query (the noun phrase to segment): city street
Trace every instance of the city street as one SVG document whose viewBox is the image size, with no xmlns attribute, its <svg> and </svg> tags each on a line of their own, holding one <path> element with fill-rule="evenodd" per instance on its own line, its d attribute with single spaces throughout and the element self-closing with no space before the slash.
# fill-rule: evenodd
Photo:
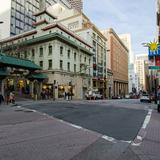
<svg viewBox="0 0 160 160">
<path fill-rule="evenodd" d="M 19 101 L 16 106 L 0 106 L 0 159 L 7 160 L 36 160 L 34 159 L 43 160 L 102 160 L 106 159 L 117 160 L 145 160 L 152 159 L 157 160 L 160 155 L 158 149 L 159 130 L 158 123 L 160 118 L 155 109 L 155 105 L 148 103 L 140 103 L 139 100 L 111 100 L 89 101 L 31 101 Z M 153 113 L 154 117 L 150 117 Z"/>
<path fill-rule="evenodd" d="M 36 110 L 49 115 L 65 121 L 82 127 L 99 133 L 110 137 L 114 137 L 115 139 L 129 141 L 133 140 L 137 134 L 137 133 L 142 125 L 148 110 L 144 110 L 144 105 L 140 104 L 139 100 L 111 100 L 109 101 L 96 101 L 96 104 L 92 101 L 79 102 L 75 102 L 69 101 L 56 103 L 40 104 L 31 105 L 27 106 L 27 108 Z M 136 107 L 133 105 L 133 103 L 137 103 Z"/>
</svg>

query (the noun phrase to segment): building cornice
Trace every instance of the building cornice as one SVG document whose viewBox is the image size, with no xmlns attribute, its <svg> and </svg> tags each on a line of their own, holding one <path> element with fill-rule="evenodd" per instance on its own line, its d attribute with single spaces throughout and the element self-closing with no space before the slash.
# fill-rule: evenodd
<svg viewBox="0 0 160 160">
<path fill-rule="evenodd" d="M 78 40 L 89 47 L 92 48 L 92 46 L 87 43 L 83 40 L 82 39 L 82 38 L 77 35 L 73 32 L 68 30 L 67 28 L 60 24 L 57 23 L 51 24 L 41 29 L 44 31 L 57 27 L 64 31 L 65 32 L 72 36 L 76 39 Z"/>
<path fill-rule="evenodd" d="M 25 32 L 24 33 L 11 37 L 10 37 L 6 39 L 0 41 L 0 43 L 4 43 L 11 42 L 15 40 L 17 40 L 21 38 L 24 38 L 31 35 L 37 34 L 37 30 L 31 30 L 33 31 Z"/>
<path fill-rule="evenodd" d="M 37 22 L 34 22 L 33 25 L 36 26 L 43 24 L 49 24 L 49 22 L 45 19 L 41 20 Z"/>
<path fill-rule="evenodd" d="M 119 37 L 116 33 L 111 27 L 108 31 L 110 33 L 108 34 L 113 34 L 114 36 L 119 42 L 123 47 L 123 49 L 124 47 L 127 52 L 129 52 L 129 50 L 128 49 Z"/>
<path fill-rule="evenodd" d="M 57 19 L 57 17 L 56 17 L 51 14 L 45 9 L 44 10 L 37 13 L 33 14 L 33 16 L 39 16 L 45 13 L 49 16 L 54 19 Z"/>
</svg>

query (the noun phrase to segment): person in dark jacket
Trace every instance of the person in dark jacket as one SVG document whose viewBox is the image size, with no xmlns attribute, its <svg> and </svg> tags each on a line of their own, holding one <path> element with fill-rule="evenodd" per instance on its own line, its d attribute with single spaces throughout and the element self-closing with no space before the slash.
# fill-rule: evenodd
<svg viewBox="0 0 160 160">
<path fill-rule="evenodd" d="M 4 100 L 2 93 L 0 91 L 0 106 L 1 104 Z"/>
</svg>

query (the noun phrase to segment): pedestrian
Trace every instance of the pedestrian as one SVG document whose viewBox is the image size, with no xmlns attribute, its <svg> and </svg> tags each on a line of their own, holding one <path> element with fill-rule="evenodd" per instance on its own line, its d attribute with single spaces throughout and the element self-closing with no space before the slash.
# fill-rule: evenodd
<svg viewBox="0 0 160 160">
<path fill-rule="evenodd" d="M 64 94 L 64 100 L 66 100 L 66 93 L 65 90 L 63 96 Z"/>
<path fill-rule="evenodd" d="M 10 92 L 10 94 L 9 99 L 10 103 L 14 104 L 15 102 L 15 96 L 13 92 Z"/>
<path fill-rule="evenodd" d="M 5 91 L 5 101 L 7 105 L 8 105 L 10 97 L 10 92 L 7 88 Z"/>
<path fill-rule="evenodd" d="M 4 100 L 2 93 L 0 91 L 0 106 L 1 104 Z"/>
<path fill-rule="evenodd" d="M 69 94 L 70 93 L 66 92 L 66 99 L 68 102 L 69 98 Z"/>
<path fill-rule="evenodd" d="M 157 92 L 157 101 L 158 99 L 157 104 L 157 111 L 160 112 L 160 87 L 159 85 Z"/>
</svg>

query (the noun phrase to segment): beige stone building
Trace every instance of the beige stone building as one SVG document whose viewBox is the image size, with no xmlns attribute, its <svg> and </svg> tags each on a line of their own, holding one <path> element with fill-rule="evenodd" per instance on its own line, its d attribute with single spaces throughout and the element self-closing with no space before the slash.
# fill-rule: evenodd
<svg viewBox="0 0 160 160">
<path fill-rule="evenodd" d="M 107 60 L 106 56 L 107 52 L 106 43 L 107 39 L 106 38 L 100 31 L 90 20 L 86 15 L 73 9 L 69 10 L 65 8 L 59 4 L 53 6 L 48 9 L 53 15 L 57 17 L 57 22 L 62 24 L 77 34 L 88 43 L 92 46 L 93 56 L 92 61 L 93 63 L 91 68 L 93 77 L 92 80 L 92 90 L 98 91 L 105 97 L 107 97 L 107 67 L 106 69 L 107 64 Z"/>
<path fill-rule="evenodd" d="M 68 93 L 72 95 L 74 99 L 83 99 L 87 90 L 91 87 L 92 73 L 92 58 L 93 54 L 92 50 L 92 46 L 72 31 L 68 30 L 64 25 L 54 22 L 56 18 L 47 11 L 45 10 L 35 14 L 36 18 L 35 29 L 31 31 L 8 38 L 0 41 L 2 48 L 3 52 L 7 56 L 0 55 L 1 57 L 6 58 L 14 59 L 14 67 L 9 68 L 10 71 L 11 76 L 3 80 L 7 88 L 14 88 L 14 90 L 19 91 L 26 90 L 27 87 L 29 91 L 28 91 L 30 95 L 34 94 L 34 90 L 37 90 L 38 96 L 39 97 L 42 90 L 47 90 L 51 96 L 55 97 L 56 99 L 64 97 L 64 92 Z M 25 63 L 31 63 L 31 61 L 40 66 L 43 69 L 40 71 L 33 71 L 29 69 L 21 70 L 21 66 L 18 63 L 25 59 Z M 36 75 L 40 72 L 45 73 L 47 76 L 46 80 Z M 41 79 L 37 81 L 34 79 L 35 75 L 37 79 Z M 30 78 L 26 80 L 26 76 Z M 18 74 L 11 74 L 16 72 Z"/>
<path fill-rule="evenodd" d="M 124 95 L 128 94 L 128 50 L 127 48 L 120 39 L 116 33 L 111 27 L 110 29 L 106 30 L 103 31 L 103 33 L 106 37 L 108 39 L 107 44 L 109 54 L 111 71 L 112 71 L 113 75 L 113 85 L 112 96 L 126 96 Z"/>
</svg>

